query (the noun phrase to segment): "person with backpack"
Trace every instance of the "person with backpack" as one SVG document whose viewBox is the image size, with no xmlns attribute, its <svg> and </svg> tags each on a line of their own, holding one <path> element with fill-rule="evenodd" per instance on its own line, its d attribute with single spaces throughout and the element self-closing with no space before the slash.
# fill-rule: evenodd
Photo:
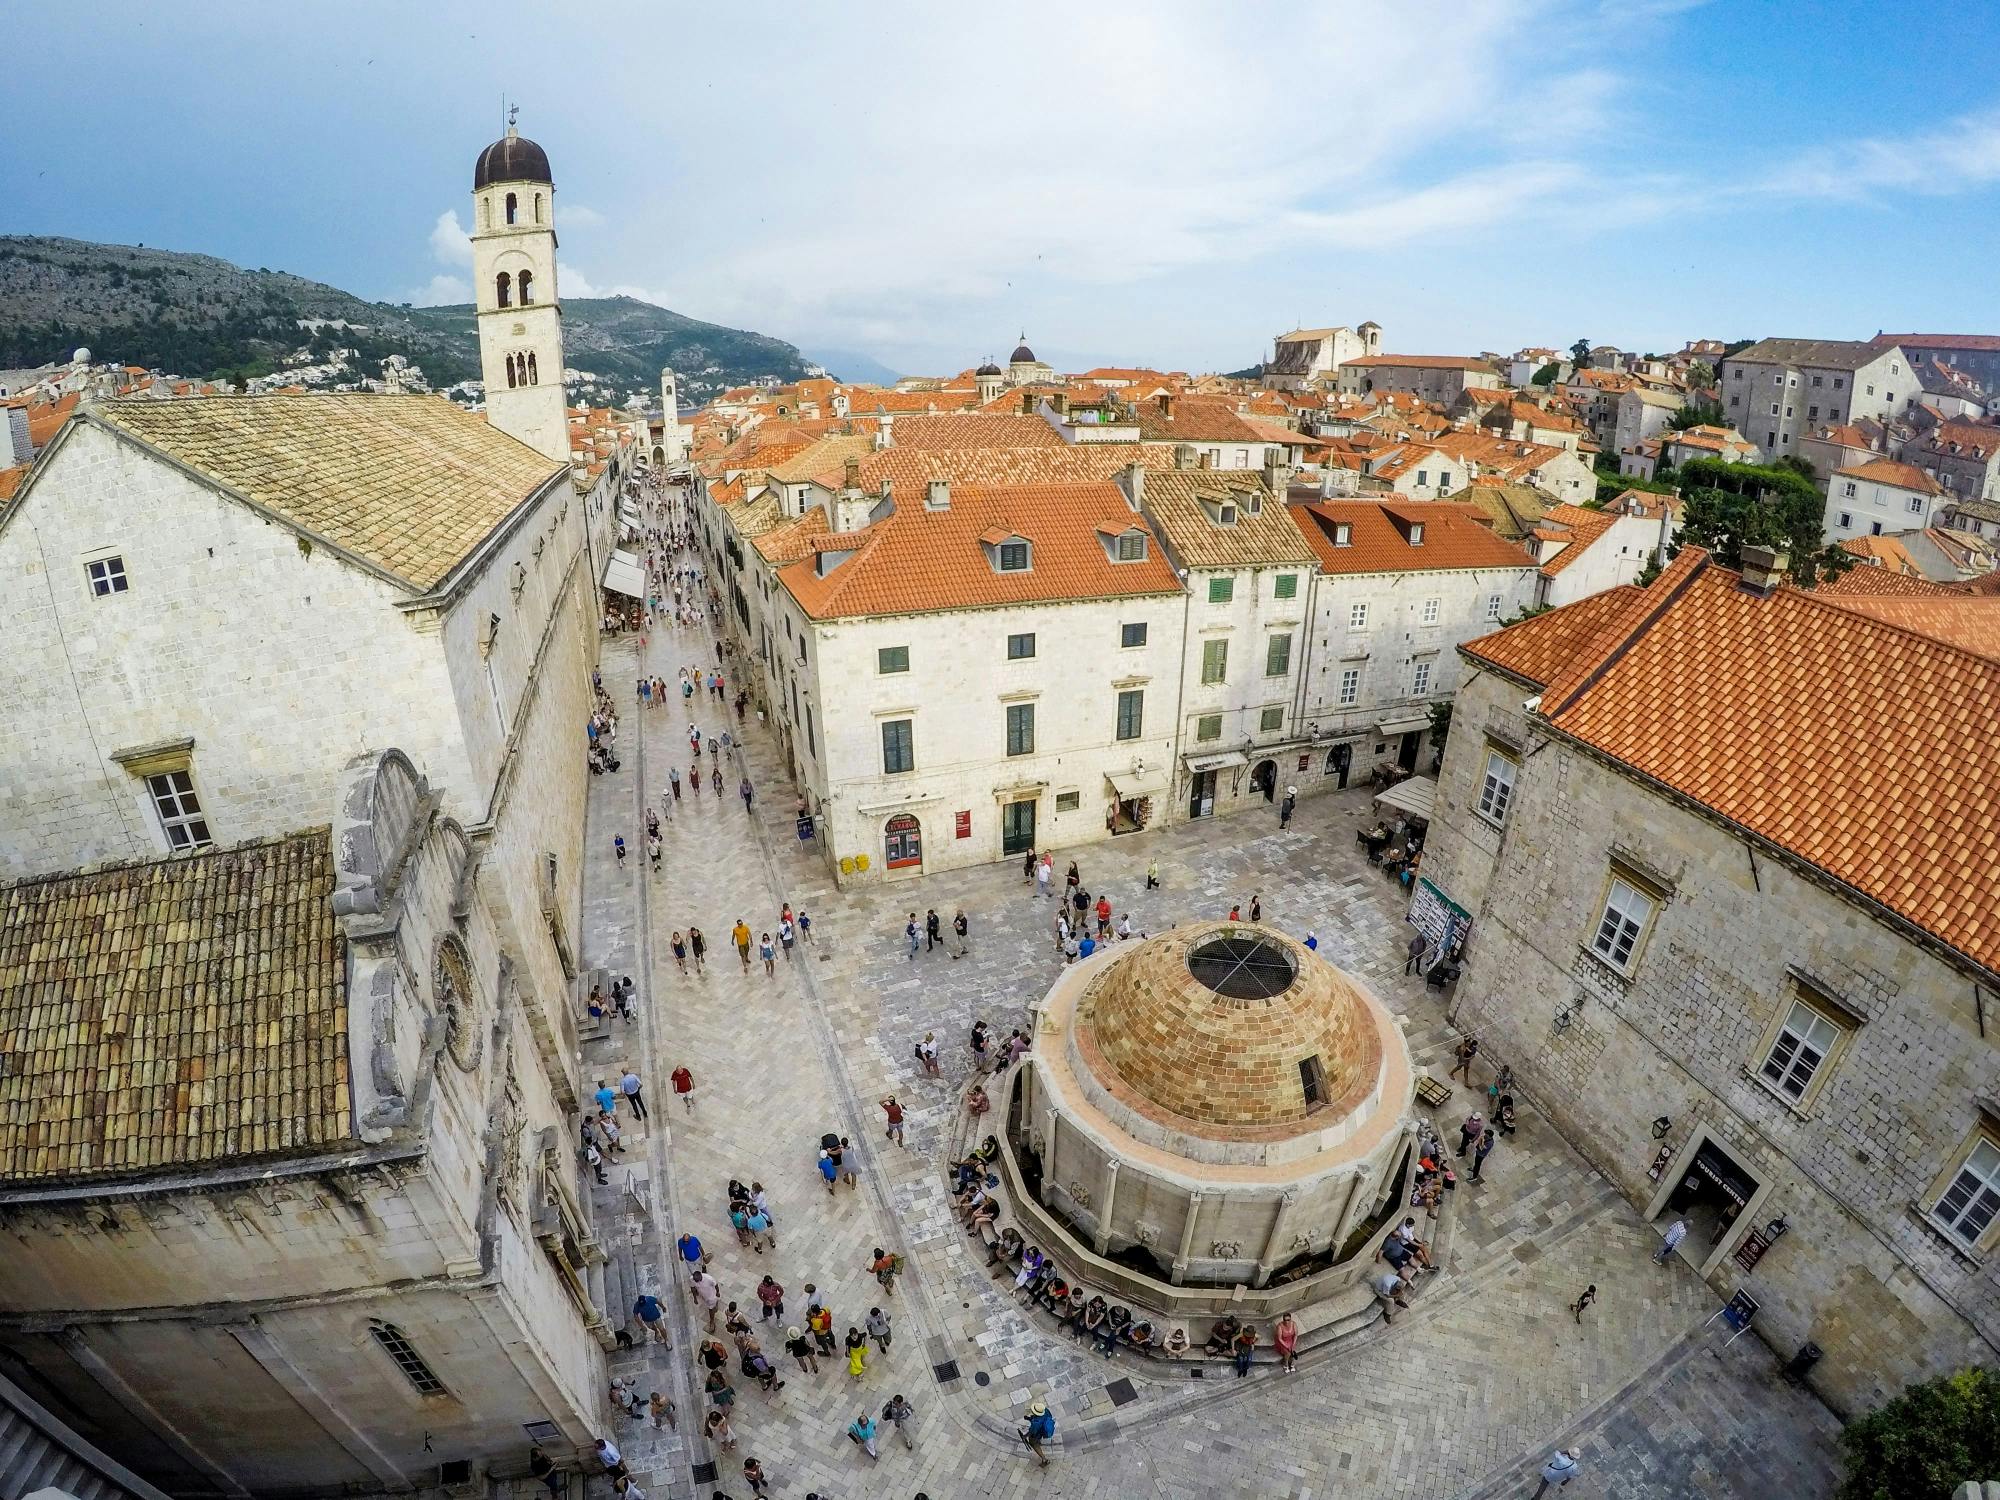
<svg viewBox="0 0 2000 1500">
<path fill-rule="evenodd" d="M 1050 1461 L 1041 1445 L 1055 1437 L 1056 1425 L 1046 1403 L 1038 1400 L 1029 1406 L 1027 1423 L 1020 1435 L 1027 1447 L 1035 1454 L 1041 1467 L 1049 1467 Z"/>
<path fill-rule="evenodd" d="M 869 1268 L 885 1291 L 893 1296 L 895 1289 L 895 1279 L 902 1269 L 902 1259 L 900 1255 L 886 1252 L 880 1247 L 874 1247 Z"/>
</svg>

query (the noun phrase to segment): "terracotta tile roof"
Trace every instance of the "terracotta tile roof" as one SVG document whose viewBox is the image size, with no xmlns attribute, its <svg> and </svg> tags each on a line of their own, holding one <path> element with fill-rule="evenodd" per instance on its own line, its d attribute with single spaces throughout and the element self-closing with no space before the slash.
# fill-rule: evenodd
<svg viewBox="0 0 2000 1500">
<path fill-rule="evenodd" d="M 1937 483 L 1920 469 L 1908 464 L 1884 458 L 1877 458 L 1860 464 L 1842 468 L 1836 471 L 1837 476 L 1860 479 L 1930 495 L 1943 493 Z"/>
<path fill-rule="evenodd" d="M 1948 454 L 1952 452 L 1952 445 L 1956 443 L 1959 453 L 1976 458 L 1987 458 L 2000 448 L 2000 428 L 1976 424 L 1947 422 L 1935 429 L 1924 441 L 1926 448 Z"/>
<path fill-rule="evenodd" d="M 25 479 L 29 469 L 29 465 L 20 465 L 0 471 L 0 508 L 11 501 Z"/>
<path fill-rule="evenodd" d="M 1539 688 L 1559 672 L 1580 649 L 1599 635 L 1608 621 L 1625 609 L 1632 596 L 1645 592 L 1628 583 L 1529 618 L 1495 633 L 1469 642 L 1461 648 L 1466 654 Z"/>
<path fill-rule="evenodd" d="M 1963 649 L 2000 664 L 2000 599 L 1942 590 L 1937 596 L 1837 596 L 1831 601 L 1839 607 Z"/>
<path fill-rule="evenodd" d="M 980 411 L 939 415 L 899 415 L 893 426 L 894 447 L 920 450 L 1028 448 L 1066 446 L 1063 437 L 1039 415 Z"/>
<path fill-rule="evenodd" d="M 1820 581 L 1812 592 L 1820 596 L 1835 599 L 1860 596 L 1897 595 L 1916 597 L 1951 597 L 1955 589 L 1929 581 L 1917 571 L 1904 572 L 1901 568 L 1881 565 L 1879 560 L 1843 543 L 1843 549 L 1868 557 L 1861 564 L 1848 569 L 1837 577 Z"/>
<path fill-rule="evenodd" d="M 810 560 L 781 568 L 778 577 L 805 613 L 816 619 L 927 613 L 995 605 L 1181 593 L 1179 581 L 1142 517 L 1131 511 L 1115 483 L 1099 481 L 1006 487 L 952 486 L 948 510 L 930 510 L 914 494 L 899 503 L 893 514 L 846 539 L 829 535 L 818 542 L 819 550 L 856 543 L 855 553 L 821 577 Z M 1146 532 L 1150 539 L 1145 560 L 1113 563 L 1096 528 L 1105 521 Z M 1032 566 L 1022 572 L 997 572 L 978 538 L 1023 536 L 1032 543 Z"/>
<path fill-rule="evenodd" d="M 1966 735 L 1968 707 L 2000 698 L 2000 661 L 1937 637 L 1943 624 L 1934 614 L 1891 622 L 1842 601 L 1784 586 L 1761 600 L 1698 548 L 1688 548 L 1650 587 L 1611 610 L 1612 620 L 1543 690 L 1541 711 L 1556 728 L 1761 837 L 1912 923 L 1989 970 L 2000 967 L 2000 778 L 1980 770 L 1993 753 Z M 1983 623 L 1989 603 L 1965 599 L 1960 606 Z M 1940 795 L 1939 766 L 1956 768 L 1949 795 Z"/>
<path fill-rule="evenodd" d="M 1897 572 L 1918 577 L 1926 576 L 1910 555 L 1902 541 L 1892 536 L 1871 536 L 1848 538 L 1839 544 L 1843 550 Z"/>
<path fill-rule="evenodd" d="M 330 832 L 324 828 L 238 848 L 23 882 L 5 889 L 0 908 L 0 1182 L 136 1174 L 333 1146 L 351 1136 L 347 1016 L 340 945 L 331 906 L 334 879 Z"/>
<path fill-rule="evenodd" d="M 1269 489 L 1260 471 L 1169 470 L 1146 473 L 1143 483 L 1143 507 L 1182 564 L 1190 568 L 1233 567 L 1294 563 L 1310 568 L 1317 558 L 1284 504 Z M 1235 506 L 1235 522 L 1222 526 L 1201 501 L 1227 501 Z"/>
<path fill-rule="evenodd" d="M 1136 414 L 1142 439 L 1162 441 L 1250 443 L 1267 441 L 1245 418 L 1236 412 L 1234 400 L 1227 397 L 1199 396 L 1172 396 L 1167 407 L 1163 407 L 1160 399 L 1137 403 Z"/>
<path fill-rule="evenodd" d="M 891 391 L 870 387 L 844 387 L 851 415 L 864 415 L 887 412 L 896 414 L 963 411 L 977 409 L 979 405 L 976 390 Z"/>
<path fill-rule="evenodd" d="M 763 464 L 764 471 L 775 481 L 794 484 L 809 481 L 829 485 L 838 481 L 848 458 L 860 459 L 874 450 L 874 442 L 870 436 L 821 437 L 806 448 L 788 454 L 778 462 Z"/>
<path fill-rule="evenodd" d="M 1821 440 L 1842 446 L 1860 449 L 1868 449 L 1872 446 L 1867 435 L 1859 428 L 1851 424 L 1823 427 L 1818 435 Z"/>
<path fill-rule="evenodd" d="M 1451 501 L 1325 500 L 1289 506 L 1295 522 L 1316 555 L 1323 574 L 1348 574 L 1534 567 L 1534 561 L 1523 548 L 1494 534 L 1474 507 Z M 1343 522 L 1350 527 L 1350 545 L 1334 545 L 1334 526 Z M 1422 544 L 1411 545 L 1411 527 L 1422 524 Z"/>
<path fill-rule="evenodd" d="M 1432 446 L 1464 462 L 1476 465 L 1481 472 L 1519 480 L 1552 460 L 1563 457 L 1568 450 L 1555 446 L 1500 437 L 1487 432 L 1453 429 L 1433 436 L 1430 440 Z"/>
<path fill-rule="evenodd" d="M 73 392 L 54 402 L 29 406 L 29 441 L 31 448 L 37 452 L 48 444 L 79 405 L 80 397 Z"/>
<path fill-rule="evenodd" d="M 1582 557 L 1590 546 L 1612 528 L 1619 517 L 1605 512 L 1568 505 L 1558 505 L 1547 510 L 1535 528 L 1536 539 L 1546 542 L 1563 542 L 1561 549 L 1539 565 L 1539 571 L 1543 577 L 1554 577 Z"/>
<path fill-rule="evenodd" d="M 525 500 L 566 469 L 448 401 L 434 395 L 318 394 L 303 396 L 223 396 L 193 400 L 112 400 L 90 408 L 91 417 L 116 433 L 129 435 L 282 519 L 360 558 L 419 591 L 433 589 Z"/>
<path fill-rule="evenodd" d="M 1105 479 L 1136 462 L 1150 471 L 1173 469 L 1175 458 L 1172 444 L 1144 443 L 1060 444 L 1053 447 L 965 449 L 909 449 L 900 445 L 870 453 L 860 461 L 860 487 L 878 494 L 883 483 L 890 483 L 897 497 L 920 496 L 931 479 L 983 485 L 1069 483 Z"/>
<path fill-rule="evenodd" d="M 1452 369 L 1498 375 L 1498 370 L 1489 362 L 1476 358 L 1459 356 L 1407 355 L 1380 355 L 1343 362 L 1343 369 L 1398 367 L 1405 368 Z"/>
<path fill-rule="evenodd" d="M 1453 497 L 1479 512 L 1498 535 L 1511 541 L 1521 541 L 1531 534 L 1535 525 L 1554 503 L 1547 494 L 1528 485 L 1515 485 L 1492 475 L 1472 479 L 1466 489 Z"/>
</svg>

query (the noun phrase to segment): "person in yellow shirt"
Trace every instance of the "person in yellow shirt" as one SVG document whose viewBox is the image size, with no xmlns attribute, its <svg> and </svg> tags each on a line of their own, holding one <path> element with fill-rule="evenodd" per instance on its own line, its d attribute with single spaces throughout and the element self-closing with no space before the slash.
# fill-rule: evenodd
<svg viewBox="0 0 2000 1500">
<path fill-rule="evenodd" d="M 748 972 L 750 968 L 749 953 L 752 935 L 751 930 L 740 917 L 732 930 L 732 938 L 738 950 L 743 969 Z"/>
</svg>

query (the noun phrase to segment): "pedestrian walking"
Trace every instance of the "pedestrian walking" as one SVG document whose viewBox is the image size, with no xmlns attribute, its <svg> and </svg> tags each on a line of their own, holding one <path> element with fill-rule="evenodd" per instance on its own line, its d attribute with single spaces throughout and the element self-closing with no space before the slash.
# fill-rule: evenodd
<svg viewBox="0 0 2000 1500">
<path fill-rule="evenodd" d="M 593 1097 L 598 1105 L 601 1116 L 611 1116 L 614 1112 L 618 1093 L 601 1078 L 597 1079 Z"/>
<path fill-rule="evenodd" d="M 604 1471 L 615 1479 L 624 1475 L 628 1472 L 620 1451 L 614 1442 L 608 1437 L 601 1437 L 593 1444 L 593 1451 Z"/>
<path fill-rule="evenodd" d="M 553 1461 L 540 1446 L 532 1446 L 529 1461 L 530 1476 L 546 1486 L 552 1500 L 559 1500 L 566 1494 L 568 1486 L 567 1476 L 554 1465 Z"/>
<path fill-rule="evenodd" d="M 880 1107 L 884 1110 L 887 1120 L 886 1138 L 899 1146 L 904 1146 L 904 1111 L 893 1094 L 880 1101 Z"/>
<path fill-rule="evenodd" d="M 885 1354 L 889 1351 L 892 1337 L 891 1319 L 878 1307 L 870 1309 L 864 1324 L 867 1333 Z"/>
<path fill-rule="evenodd" d="M 609 1179 L 603 1165 L 603 1156 L 594 1142 L 586 1141 L 583 1149 L 586 1162 L 593 1173 L 597 1185 L 603 1186 L 609 1184 Z"/>
<path fill-rule="evenodd" d="M 1280 822 L 1281 830 L 1287 828 L 1294 812 L 1297 798 L 1297 787 L 1288 786 L 1284 797 L 1280 805 Z"/>
<path fill-rule="evenodd" d="M 785 1349 L 794 1359 L 802 1372 L 818 1374 L 818 1360 L 811 1341 L 797 1326 L 786 1329 Z"/>
<path fill-rule="evenodd" d="M 776 948 L 770 933 L 766 932 L 761 936 L 759 944 L 759 953 L 767 978 L 775 975 Z"/>
<path fill-rule="evenodd" d="M 648 1407 L 653 1427 L 657 1430 L 661 1428 L 677 1428 L 677 1407 L 670 1397 L 656 1391 L 648 1396 Z"/>
<path fill-rule="evenodd" d="M 689 952 L 697 973 L 705 972 L 704 965 L 706 946 L 704 937 L 698 928 L 690 927 L 688 936 Z"/>
<path fill-rule="evenodd" d="M 1258 1340 L 1254 1327 L 1246 1324 L 1238 1332 L 1233 1342 L 1235 1371 L 1239 1379 L 1247 1377 Z"/>
<path fill-rule="evenodd" d="M 1286 1311 L 1279 1319 L 1273 1330 L 1273 1346 L 1278 1356 L 1282 1373 L 1293 1373 L 1296 1368 L 1298 1329 L 1292 1314 Z"/>
<path fill-rule="evenodd" d="M 1454 1154 L 1461 1158 L 1466 1155 L 1468 1148 L 1481 1140 L 1485 1130 L 1485 1122 L 1479 1112 L 1475 1111 L 1461 1124 L 1461 1140 Z"/>
<path fill-rule="evenodd" d="M 1045 1402 L 1037 1400 L 1029 1406 L 1027 1423 L 1021 1433 L 1022 1440 L 1035 1455 L 1041 1467 L 1048 1467 L 1050 1462 L 1042 1447 L 1043 1443 L 1052 1439 L 1055 1434 L 1055 1422 Z"/>
<path fill-rule="evenodd" d="M 706 1325 L 709 1332 L 714 1333 L 720 1301 L 720 1283 L 704 1269 L 696 1271 L 691 1279 L 691 1292 L 706 1314 Z"/>
<path fill-rule="evenodd" d="M 1494 1131 L 1487 1129 L 1473 1153 L 1473 1167 L 1470 1175 L 1472 1180 L 1477 1181 L 1482 1180 L 1483 1163 L 1494 1147 L 1496 1137 Z"/>
<path fill-rule="evenodd" d="M 794 921 L 788 910 L 781 918 L 778 930 L 778 935 L 783 955 L 787 963 L 792 962 L 792 955 L 797 935 Z"/>
<path fill-rule="evenodd" d="M 676 803 L 680 802 L 682 794 L 679 771 L 677 767 L 671 767 L 670 772 L 670 782 L 669 787 L 672 799 Z"/>
<path fill-rule="evenodd" d="M 709 1264 L 709 1258 L 699 1238 L 692 1233 L 682 1233 L 676 1243 L 677 1251 L 691 1274 L 706 1270 Z"/>
<path fill-rule="evenodd" d="M 753 1457 L 746 1458 L 743 1464 L 744 1481 L 749 1485 L 753 1495 L 762 1497 L 768 1493 L 769 1482 L 759 1461 Z"/>
<path fill-rule="evenodd" d="M 926 942 L 925 951 L 929 952 L 940 946 L 942 939 L 942 922 L 935 908 L 928 908 L 924 923 Z"/>
<path fill-rule="evenodd" d="M 614 846 L 618 864 L 622 867 L 626 859 L 627 849 L 621 834 L 614 837 Z"/>
<path fill-rule="evenodd" d="M 1112 905 L 1106 895 L 1100 894 L 1095 906 L 1096 926 L 1096 936 L 1101 940 L 1107 936 L 1110 926 L 1112 911 Z"/>
<path fill-rule="evenodd" d="M 805 944 L 809 945 L 813 942 L 811 920 L 802 907 L 797 914 L 797 921 L 801 939 Z"/>
<path fill-rule="evenodd" d="M 1045 897 L 1053 896 L 1052 881 L 1052 863 L 1049 857 L 1045 855 L 1036 868 L 1035 877 L 1038 895 Z"/>
<path fill-rule="evenodd" d="M 704 1423 L 706 1436 L 712 1444 L 723 1451 L 733 1451 L 738 1444 L 725 1411 L 719 1408 L 710 1412 Z"/>
<path fill-rule="evenodd" d="M 851 1377 L 858 1378 L 865 1373 L 867 1340 L 858 1328 L 851 1325 L 845 1339 L 848 1371 Z"/>
<path fill-rule="evenodd" d="M 840 1135 L 837 1146 L 832 1150 L 832 1157 L 844 1180 L 851 1189 L 858 1187 L 858 1178 L 856 1168 L 848 1159 L 847 1154 L 851 1148 L 849 1138 Z"/>
<path fill-rule="evenodd" d="M 1597 1299 L 1598 1292 L 1595 1284 L 1589 1284 L 1571 1305 L 1571 1309 L 1575 1322 L 1580 1325 L 1583 1312 L 1592 1306 Z"/>
<path fill-rule="evenodd" d="M 969 923 L 962 908 L 956 908 L 950 926 L 951 936 L 949 940 L 950 956 L 954 959 L 962 957 L 967 953 L 967 938 Z"/>
<path fill-rule="evenodd" d="M 927 1031 L 920 1042 L 916 1044 L 915 1055 L 928 1076 L 935 1077 L 941 1076 L 941 1068 L 938 1061 L 938 1050 L 933 1032 Z"/>
<path fill-rule="evenodd" d="M 808 1310 L 807 1325 L 817 1349 L 818 1353 L 831 1357 L 835 1355 L 837 1348 L 830 1309 L 822 1305 L 811 1305 Z"/>
<path fill-rule="evenodd" d="M 694 1083 L 690 1070 L 683 1064 L 674 1069 L 670 1076 L 670 1081 L 676 1095 L 682 1099 L 685 1111 L 691 1114 L 693 1105 Z"/>
<path fill-rule="evenodd" d="M 1468 1035 L 1460 1040 L 1455 1051 L 1455 1063 L 1447 1077 L 1455 1077 L 1462 1076 L 1467 1086 L 1471 1088 L 1470 1069 L 1478 1053 L 1480 1044 L 1477 1036 Z"/>
<path fill-rule="evenodd" d="M 1688 1227 L 1684 1219 L 1677 1218 L 1668 1228 L 1659 1250 L 1655 1252 L 1653 1259 L 1656 1264 L 1664 1264 L 1673 1254 L 1688 1232 Z"/>
<path fill-rule="evenodd" d="M 1161 884 L 1158 861 L 1156 857 L 1149 860 L 1145 880 L 1145 889 L 1159 889 Z"/>
<path fill-rule="evenodd" d="M 915 1445 L 905 1425 L 914 1417 L 914 1409 L 902 1394 L 897 1393 L 883 1409 L 883 1418 L 891 1423 L 906 1450 L 913 1449 Z"/>
<path fill-rule="evenodd" d="M 772 1222 L 767 1211 L 753 1202 L 746 1212 L 747 1226 L 751 1235 L 751 1243 L 754 1251 L 761 1254 L 765 1247 L 775 1248 L 775 1237 L 772 1231 Z"/>
<path fill-rule="evenodd" d="M 1552 1487 L 1560 1489 L 1574 1479 L 1581 1470 L 1576 1449 L 1560 1449 L 1545 1463 L 1540 1472 L 1540 1483 L 1530 1500 L 1538 1500 Z"/>
<path fill-rule="evenodd" d="M 1393 1323 L 1392 1305 L 1407 1310 L 1409 1305 L 1402 1295 L 1406 1282 L 1392 1270 L 1371 1278 L 1371 1285 L 1383 1306 L 1385 1324 Z"/>
<path fill-rule="evenodd" d="M 893 1296 L 895 1289 L 895 1279 L 902 1269 L 902 1256 L 884 1251 L 881 1247 L 874 1247 L 869 1268 L 883 1288 Z"/>
<path fill-rule="evenodd" d="M 864 1411 L 847 1429 L 849 1438 L 859 1446 L 872 1461 L 879 1458 L 877 1443 L 878 1428 L 875 1422 Z"/>
<path fill-rule="evenodd" d="M 753 802 L 753 790 L 751 780 L 746 776 L 741 779 L 739 787 L 739 795 L 743 803 L 747 816 L 751 814 Z"/>
<path fill-rule="evenodd" d="M 752 938 L 752 931 L 740 917 L 730 932 L 738 952 L 743 972 L 750 972 L 750 949 Z"/>
<path fill-rule="evenodd" d="M 671 945 L 678 971 L 684 976 L 687 972 L 687 949 L 685 939 L 680 931 L 676 930 L 672 933 Z"/>
<path fill-rule="evenodd" d="M 636 1299 L 633 1308 L 633 1315 L 652 1338 L 666 1347 L 671 1348 L 664 1309 L 658 1298 L 650 1293 L 643 1293 Z"/>
<path fill-rule="evenodd" d="M 654 831 L 648 836 L 648 855 L 651 867 L 656 876 L 661 873 L 663 846 L 662 839 L 658 832 Z"/>
<path fill-rule="evenodd" d="M 757 1298 L 761 1305 L 760 1320 L 782 1321 L 784 1310 L 783 1300 L 786 1289 L 767 1273 L 760 1281 L 756 1290 Z"/>
<path fill-rule="evenodd" d="M 838 1165 L 833 1159 L 831 1152 L 823 1148 L 818 1152 L 817 1169 L 823 1178 L 829 1197 L 834 1195 L 838 1177 Z"/>
<path fill-rule="evenodd" d="M 1417 932 L 1412 935 L 1406 944 L 1406 962 L 1404 972 L 1406 976 L 1416 973 L 1427 948 L 1427 940 L 1424 934 Z M 1462 1051 L 1464 1042 L 1459 1044 Z M 1465 1061 L 1461 1055 L 1459 1062 Z"/>
<path fill-rule="evenodd" d="M 1261 923 L 1261 894 L 1253 893 L 1249 916 L 1249 920 L 1252 924 Z"/>
<path fill-rule="evenodd" d="M 908 945 L 908 957 L 912 962 L 917 955 L 919 944 L 919 931 L 915 912 L 911 911 L 908 915 L 908 920 L 906 926 L 906 937 Z"/>
<path fill-rule="evenodd" d="M 642 1096 L 642 1084 L 636 1073 L 628 1068 L 621 1078 L 620 1086 L 628 1106 L 636 1119 L 645 1120 L 648 1116 L 648 1111 Z"/>
</svg>

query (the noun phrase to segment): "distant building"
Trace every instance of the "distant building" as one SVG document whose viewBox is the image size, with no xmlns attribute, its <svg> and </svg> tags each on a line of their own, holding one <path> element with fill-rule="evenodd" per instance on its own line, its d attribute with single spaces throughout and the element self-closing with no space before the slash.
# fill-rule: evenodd
<svg viewBox="0 0 2000 1500">
<path fill-rule="evenodd" d="M 1469 387 L 1498 387 L 1503 383 L 1499 370 L 1483 360 L 1457 356 L 1375 355 L 1342 363 L 1336 375 L 1337 389 L 1344 394 L 1402 392 L 1448 407 Z"/>
<path fill-rule="evenodd" d="M 1877 335 L 1870 343 L 1879 349 L 1900 348 L 1910 361 L 1931 361 L 1963 371 L 1989 390 L 2000 391 L 2000 336 L 1953 334 L 1885 334 Z"/>
<path fill-rule="evenodd" d="M 1321 385 L 1331 386 L 1341 367 L 1350 361 L 1380 354 L 1382 330 L 1378 324 L 1366 322 L 1356 328 L 1338 327 L 1295 330 L 1276 337 L 1272 359 L 1263 367 L 1262 384 L 1266 389 L 1298 390 Z"/>
<path fill-rule="evenodd" d="M 1719 375 L 1723 409 L 1729 423 L 1756 445 L 1765 463 L 1795 452 L 1800 438 L 1824 425 L 1839 425 L 1862 417 L 1889 418 L 1900 414 L 1918 392 L 1918 380 L 1909 355 L 1895 345 L 1876 342 L 1772 338 L 1762 340 L 1725 359 Z"/>
<path fill-rule="evenodd" d="M 1852 538 L 1928 527 L 1944 493 L 1934 478 L 1910 464 L 1879 457 L 1837 470 L 1829 479 L 1824 528 L 1825 540 L 1836 543 Z"/>
</svg>

